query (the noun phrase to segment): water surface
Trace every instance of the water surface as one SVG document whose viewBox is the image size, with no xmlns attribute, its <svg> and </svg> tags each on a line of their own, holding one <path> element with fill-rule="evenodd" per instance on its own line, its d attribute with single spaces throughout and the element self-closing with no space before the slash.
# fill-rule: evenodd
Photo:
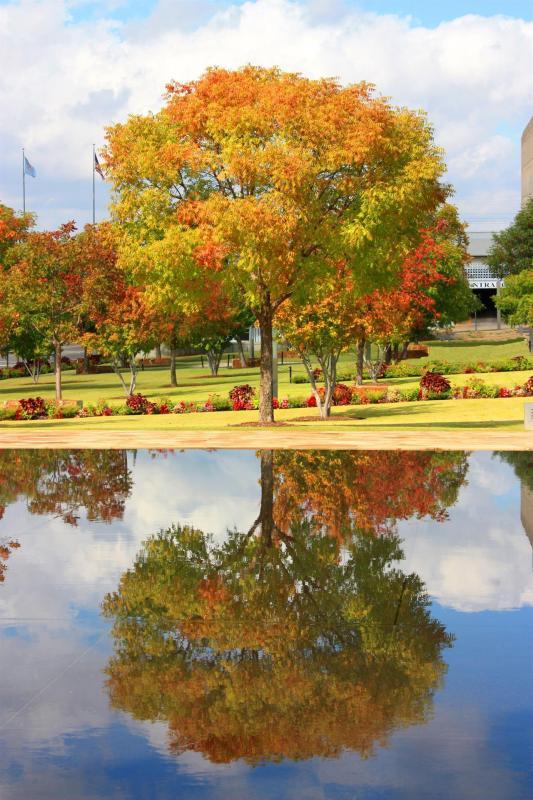
<svg viewBox="0 0 533 800">
<path fill-rule="evenodd" d="M 0 798 L 16 798 L 259 798 L 369 798 L 528 798 L 532 796 L 533 464 L 532 454 L 281 451 L 246 452 L 0 451 Z"/>
</svg>

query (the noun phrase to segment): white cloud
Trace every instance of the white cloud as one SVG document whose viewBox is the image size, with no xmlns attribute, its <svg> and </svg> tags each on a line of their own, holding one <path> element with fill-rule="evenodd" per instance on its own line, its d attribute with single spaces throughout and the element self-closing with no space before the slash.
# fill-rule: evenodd
<svg viewBox="0 0 533 800">
<path fill-rule="evenodd" d="M 469 461 L 468 484 L 461 492 L 460 503 L 450 511 L 450 520 L 441 526 L 425 521 L 420 522 L 408 521 L 399 527 L 406 559 L 402 566 L 403 570 L 416 572 L 426 584 L 428 592 L 441 604 L 466 612 L 492 610 L 507 610 L 533 604 L 533 577 L 531 544 L 526 535 L 520 519 L 520 498 L 517 479 L 510 467 L 497 460 L 491 462 L 489 454 L 474 454 Z"/>
<path fill-rule="evenodd" d="M 0 189 L 2 200 L 19 206 L 20 146 L 25 145 L 39 169 L 39 178 L 30 184 L 33 206 L 42 216 L 41 223 L 56 224 L 72 211 L 85 223 L 90 212 L 90 144 L 102 142 L 104 126 L 129 114 L 158 109 L 165 84 L 171 79 L 191 80 L 211 64 L 235 67 L 249 62 L 298 70 L 311 76 L 338 75 L 343 82 L 371 80 L 397 103 L 426 108 L 436 128 L 437 140 L 447 149 L 451 180 L 458 186 L 458 200 L 468 214 L 480 204 L 482 213 L 512 215 L 518 204 L 519 136 L 499 134 L 502 122 L 519 131 L 531 114 L 533 95 L 530 68 L 533 45 L 533 23 L 501 17 L 464 16 L 431 29 L 414 25 L 410 19 L 345 9 L 340 3 L 329 15 L 323 3 L 300 0 L 251 0 L 237 6 L 206 1 L 194 4 L 161 0 L 150 18 L 125 24 L 104 16 L 110 4 L 102 3 L 99 19 L 72 23 L 71 4 L 60 0 L 25 0 L 0 6 L 0 103 L 4 111 L 0 142 L 8 161 Z"/>
</svg>

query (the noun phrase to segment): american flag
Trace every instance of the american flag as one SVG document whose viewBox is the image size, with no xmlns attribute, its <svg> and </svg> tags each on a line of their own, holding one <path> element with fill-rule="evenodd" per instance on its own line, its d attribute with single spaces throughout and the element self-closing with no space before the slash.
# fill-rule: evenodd
<svg viewBox="0 0 533 800">
<path fill-rule="evenodd" d="M 105 180 L 105 176 L 103 172 L 102 168 L 97 157 L 96 153 L 94 153 L 94 168 L 97 173 L 101 176 L 102 180 Z"/>
</svg>

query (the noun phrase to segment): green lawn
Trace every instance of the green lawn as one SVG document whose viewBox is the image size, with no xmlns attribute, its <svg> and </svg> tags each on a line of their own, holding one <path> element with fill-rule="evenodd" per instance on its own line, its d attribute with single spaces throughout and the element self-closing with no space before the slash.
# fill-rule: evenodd
<svg viewBox="0 0 533 800">
<path fill-rule="evenodd" d="M 290 409 L 276 411 L 276 419 L 289 425 L 319 430 L 422 429 L 458 429 L 467 428 L 499 430 L 523 430 L 524 408 L 524 398 L 451 400 L 344 407 L 333 408 L 332 420 L 321 422 L 315 409 Z M 257 421 L 257 411 L 244 412 L 230 412 L 179 414 L 156 416 L 130 416 L 25 422 L 0 422 L 0 429 L 59 429 L 84 430 L 99 429 L 136 431 L 147 430 L 175 431 L 184 430 L 219 430 L 239 426 L 244 423 Z M 297 420 L 302 417 L 311 419 Z"/>
<path fill-rule="evenodd" d="M 209 376 L 208 368 L 201 369 L 199 357 L 179 359 L 178 387 L 173 389 L 169 383 L 169 372 L 167 368 L 151 368 L 139 372 L 137 390 L 152 399 L 169 398 L 174 401 L 205 401 L 211 393 L 226 397 L 233 386 L 247 382 L 258 389 L 259 383 L 259 369 L 221 369 L 216 379 Z M 123 403 L 124 399 L 119 381 L 113 373 L 94 375 L 78 375 L 67 369 L 63 374 L 63 394 L 65 399 L 81 400 L 86 404 L 106 400 L 112 405 Z M 38 395 L 48 398 L 54 398 L 54 378 L 52 374 L 42 376 L 38 384 L 34 384 L 29 377 L 0 380 L 0 401 Z M 304 368 L 298 361 L 279 366 L 279 397 L 306 397 L 311 393 L 309 384 L 289 383 L 290 368 L 293 375 L 304 373 Z M 488 383 L 511 387 L 524 382 L 529 372 L 484 373 L 483 378 Z M 526 346 L 495 343 L 490 348 L 498 353 L 491 358 L 501 358 L 499 348 L 505 349 L 507 355 L 520 352 L 528 353 Z M 420 378 L 389 378 L 386 383 L 407 388 L 417 386 Z M 344 354 L 338 372 L 353 371 L 353 357 Z M 473 376 L 462 374 L 449 376 L 452 385 L 462 385 Z M 449 352 L 456 355 L 456 351 L 462 351 L 464 342 L 458 342 Z M 486 350 L 487 345 L 478 345 L 479 352 Z M 438 343 L 435 347 L 441 348 L 449 343 Z"/>
<path fill-rule="evenodd" d="M 430 349 L 429 360 L 444 360 L 452 363 L 483 362 L 507 359 L 520 355 L 529 356 L 528 344 L 525 338 L 511 338 L 507 340 L 493 341 L 482 340 L 478 341 L 434 341 L 426 342 Z M 429 359 L 421 359 L 416 363 L 424 363 Z"/>
<path fill-rule="evenodd" d="M 523 423 L 523 398 L 491 400 L 439 401 L 362 406 L 334 409 L 334 422 L 298 422 L 293 424 L 324 428 L 365 427 L 469 427 L 520 428 Z M 137 390 L 152 399 L 169 398 L 174 401 L 205 401 L 211 393 L 226 397 L 235 384 L 248 383 L 257 388 L 259 383 L 259 369 L 221 369 L 217 378 L 210 378 L 207 367 L 201 368 L 200 357 L 179 359 L 178 388 L 171 389 L 168 368 L 151 368 L 139 373 Z M 141 417 L 101 418 L 82 420 L 23 423 L 3 422 L 0 427 L 20 425 L 91 428 L 105 426 L 115 429 L 217 429 L 257 420 L 257 411 Z M 469 342 L 437 342 L 431 344 L 430 358 L 444 358 L 460 363 L 464 353 L 464 360 L 492 360 L 527 353 L 526 342 L 516 341 L 512 342 L 477 343 Z M 63 373 L 65 399 L 81 400 L 86 404 L 104 400 L 114 405 L 125 402 L 115 374 L 87 375 L 78 376 L 68 370 Z M 0 381 L 0 401 L 38 395 L 48 398 L 54 397 L 54 375 L 44 375 L 36 386 L 28 377 Z M 489 373 L 480 375 L 460 374 L 448 376 L 453 386 L 463 385 L 473 377 L 480 377 L 487 383 L 510 387 L 523 384 L 530 375 L 529 371 L 517 372 Z M 292 362 L 279 367 L 279 397 L 307 397 L 310 393 L 310 385 L 289 383 L 289 366 L 293 375 L 305 372 L 300 363 Z M 299 417 L 316 414 L 314 409 L 294 409 L 277 412 L 277 419 L 289 422 Z M 386 382 L 404 389 L 418 386 L 419 378 L 393 378 Z M 339 371 L 353 370 L 353 355 L 344 354 Z"/>
</svg>

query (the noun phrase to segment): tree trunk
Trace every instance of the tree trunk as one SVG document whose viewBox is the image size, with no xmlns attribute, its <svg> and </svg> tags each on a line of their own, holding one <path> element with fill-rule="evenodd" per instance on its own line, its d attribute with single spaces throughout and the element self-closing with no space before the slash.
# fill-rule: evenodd
<svg viewBox="0 0 533 800">
<path fill-rule="evenodd" d="M 407 351 L 409 343 L 410 342 L 405 342 L 402 349 L 402 352 L 400 353 L 399 360 L 404 360 L 407 354 Z"/>
<path fill-rule="evenodd" d="M 261 533 L 264 544 L 269 547 L 272 546 L 273 520 L 273 486 L 274 482 L 273 463 L 273 450 L 260 450 L 261 476 L 260 482 L 261 486 L 261 500 L 260 513 Z"/>
<path fill-rule="evenodd" d="M 385 363 L 387 366 L 391 364 L 392 358 L 392 344 L 390 343 L 386 345 L 385 350 L 385 355 L 384 359 Z"/>
<path fill-rule="evenodd" d="M 83 370 L 85 374 L 89 374 L 89 358 L 88 351 L 87 347 L 83 347 Z"/>
<path fill-rule="evenodd" d="M 218 352 L 214 350 L 208 350 L 207 355 L 210 371 L 212 377 L 216 377 L 218 374 L 221 359 L 222 355 L 222 351 Z"/>
<path fill-rule="evenodd" d="M 112 360 L 112 366 L 115 373 L 119 379 L 123 389 L 125 396 L 128 397 L 129 395 L 128 388 L 121 372 L 121 365 L 119 361 L 114 358 Z"/>
<path fill-rule="evenodd" d="M 176 359 L 176 348 L 175 343 L 173 340 L 170 344 L 170 385 L 173 387 L 177 387 Z"/>
<path fill-rule="evenodd" d="M 359 340 L 357 343 L 357 349 L 356 372 L 356 385 L 361 386 L 363 382 L 364 360 L 365 343 L 364 340 Z"/>
<path fill-rule="evenodd" d="M 61 342 L 54 342 L 55 362 L 55 388 L 56 402 L 60 402 L 62 399 L 62 391 L 61 368 Z"/>
<path fill-rule="evenodd" d="M 261 340 L 260 375 L 259 418 L 260 423 L 267 424 L 274 422 L 274 415 L 272 403 L 273 399 L 273 354 L 272 309 L 270 301 L 270 296 L 268 295 L 259 313 L 259 317 Z"/>
<path fill-rule="evenodd" d="M 393 346 L 393 358 L 395 363 L 398 363 L 399 359 L 399 345 L 400 344 L 396 343 Z"/>
<path fill-rule="evenodd" d="M 318 390 L 315 377 L 313 373 L 312 364 L 308 355 L 306 354 L 301 354 L 302 361 L 307 372 L 313 395 L 315 397 L 316 405 L 319 411 L 320 416 L 323 417 L 322 406 L 322 399 Z"/>
<path fill-rule="evenodd" d="M 134 357 L 131 357 L 129 362 L 130 370 L 130 383 L 129 387 L 128 396 L 132 396 L 135 392 L 137 376 L 137 366 Z"/>
<path fill-rule="evenodd" d="M 241 336 L 237 334 L 236 337 L 237 344 L 240 357 L 241 361 L 242 367 L 247 367 L 248 363 L 244 352 L 243 344 Z"/>
<path fill-rule="evenodd" d="M 159 344 L 155 346 L 156 357 L 157 359 L 161 359 L 162 357 L 161 349 L 161 345 Z"/>
</svg>

